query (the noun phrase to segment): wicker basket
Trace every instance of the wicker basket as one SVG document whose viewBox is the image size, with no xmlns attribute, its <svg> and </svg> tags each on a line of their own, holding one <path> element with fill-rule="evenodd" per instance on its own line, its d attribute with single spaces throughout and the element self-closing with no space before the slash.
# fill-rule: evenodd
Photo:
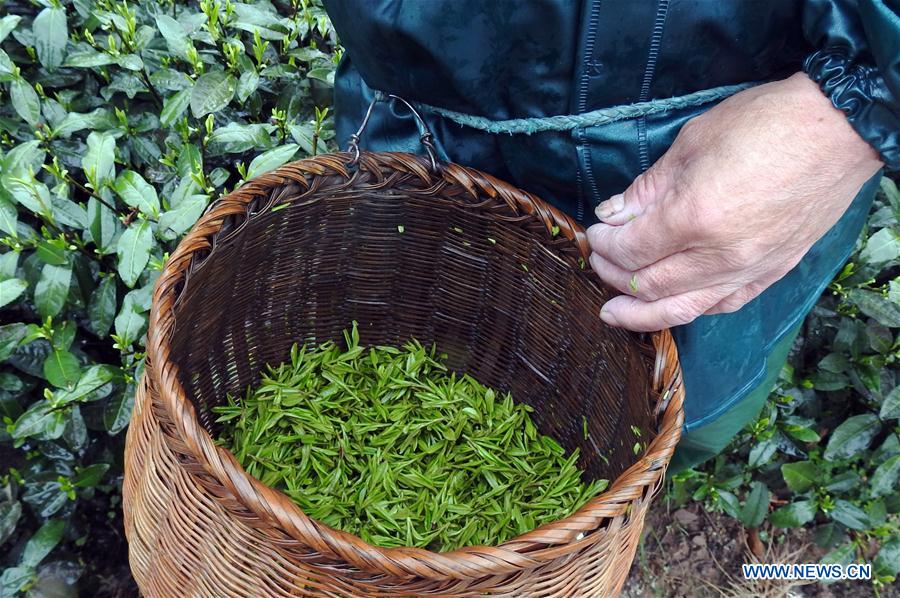
<svg viewBox="0 0 900 598">
<path fill-rule="evenodd" d="M 127 439 L 124 502 L 131 570 L 146 596 L 610 596 L 619 592 L 633 559 L 647 509 L 678 440 L 683 420 L 683 387 L 671 334 L 639 335 L 605 326 L 598 317 L 600 305 L 613 294 L 580 261 L 589 253 L 584 232 L 574 221 L 535 197 L 480 172 L 406 153 L 329 154 L 293 163 L 257 178 L 213 205 L 171 256 L 156 285 L 148 335 L 147 362 Z M 610 487 L 576 513 L 497 546 L 474 546 L 442 554 L 415 548 L 379 548 L 307 517 L 289 498 L 248 475 L 229 451 L 214 445 L 211 406 L 257 382 L 263 364 L 285 361 L 292 343 L 334 340 L 355 320 L 364 344 L 399 344 L 410 337 L 438 345 L 452 367 L 535 407 L 535 423 L 569 449 L 580 448 L 586 475 L 610 478 Z M 635 455 L 635 443 L 649 444 Z"/>
</svg>

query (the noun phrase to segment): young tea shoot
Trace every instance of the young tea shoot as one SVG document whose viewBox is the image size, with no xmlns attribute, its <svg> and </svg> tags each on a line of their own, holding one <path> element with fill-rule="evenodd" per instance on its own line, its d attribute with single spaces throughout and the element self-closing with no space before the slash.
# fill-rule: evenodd
<svg viewBox="0 0 900 598">
<path fill-rule="evenodd" d="M 268 368 L 257 388 L 248 390 L 244 398 L 228 397 L 225 405 L 214 408 L 223 426 L 219 442 L 230 449 L 248 472 L 266 484 L 284 491 L 311 517 L 382 547 L 411 546 L 446 551 L 469 545 L 495 545 L 548 522 L 566 517 L 607 486 L 606 479 L 585 483 L 577 465 L 578 451 L 569 454 L 552 438 L 539 434 L 529 414 L 531 408 L 480 384 L 469 376 L 449 372 L 434 348 L 427 349 L 413 339 L 402 347 L 361 347 L 355 326 L 345 333 L 346 348 L 330 341 L 314 347 L 292 347 L 290 362 Z"/>
</svg>

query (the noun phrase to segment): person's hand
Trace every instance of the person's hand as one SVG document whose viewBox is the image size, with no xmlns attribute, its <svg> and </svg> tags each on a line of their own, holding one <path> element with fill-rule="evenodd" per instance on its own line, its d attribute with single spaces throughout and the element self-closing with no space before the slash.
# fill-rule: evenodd
<svg viewBox="0 0 900 598">
<path fill-rule="evenodd" d="M 853 129 L 844 116 L 804 74 L 798 74 L 782 81 L 766 84 L 739 93 L 685 124 L 670 149 L 623 193 L 600 204 L 595 212 L 602 222 L 587 229 L 592 252 L 590 263 L 600 277 L 623 293 L 604 304 L 600 315 L 606 323 L 639 331 L 651 331 L 688 323 L 701 315 L 736 311 L 790 271 L 813 245 L 841 217 L 861 187 L 882 165 L 877 154 Z"/>
</svg>

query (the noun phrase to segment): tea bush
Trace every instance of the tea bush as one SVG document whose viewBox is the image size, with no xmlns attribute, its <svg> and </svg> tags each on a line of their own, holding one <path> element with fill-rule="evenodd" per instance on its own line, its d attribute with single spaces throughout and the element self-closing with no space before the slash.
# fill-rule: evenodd
<svg viewBox="0 0 900 598">
<path fill-rule="evenodd" d="M 7 0 L 0 5 L 0 418 L 0 594 L 66 595 L 78 579 L 85 596 L 103 593 L 123 575 L 125 557 L 119 509 L 124 436 L 143 359 L 143 343 L 152 286 L 169 252 L 213 200 L 249 178 L 288 161 L 331 148 L 333 138 L 330 108 L 334 69 L 342 51 L 318 0 L 176 2 L 172 0 Z M 887 182 L 859 251 L 810 318 L 789 369 L 762 416 L 714 464 L 678 476 L 673 492 L 741 518 L 748 525 L 812 526 L 831 560 L 874 559 L 881 584 L 897 575 L 900 545 L 897 535 L 900 391 L 896 390 L 897 330 L 900 326 L 896 187 Z"/>
<path fill-rule="evenodd" d="M 670 492 L 677 502 L 700 499 L 708 507 L 740 519 L 747 528 L 757 531 L 767 520 L 771 528 L 762 530 L 763 541 L 776 528 L 811 527 L 817 544 L 826 552 L 823 563 L 872 563 L 875 585 L 893 583 L 900 572 L 900 390 L 897 362 L 900 355 L 900 280 L 897 276 L 900 263 L 900 226 L 900 193 L 892 180 L 885 178 L 856 251 L 808 317 L 780 379 L 761 414 L 716 460 L 700 468 L 676 474 Z"/>
<path fill-rule="evenodd" d="M 87 596 L 100 590 L 102 561 L 125 559 L 118 523 L 124 435 L 143 361 L 143 343 L 153 282 L 170 252 L 211 201 L 247 179 L 293 159 L 325 150 L 333 135 L 329 114 L 334 68 L 341 55 L 330 23 L 318 2 L 303 0 L 247 3 L 213 0 L 196 3 L 107 0 L 41 0 L 39 4 L 14 1 L 0 4 L 0 166 L 0 496 L 0 596 L 31 588 L 32 595 L 83 576 Z"/>
</svg>

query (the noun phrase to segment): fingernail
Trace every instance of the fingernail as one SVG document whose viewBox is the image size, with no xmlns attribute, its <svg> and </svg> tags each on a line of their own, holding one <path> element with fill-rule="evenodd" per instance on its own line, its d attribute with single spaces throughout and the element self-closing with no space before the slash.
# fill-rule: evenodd
<svg viewBox="0 0 900 598">
<path fill-rule="evenodd" d="M 600 313 L 600 317 L 602 321 L 611 326 L 619 326 L 619 323 L 614 313 L 607 309 L 603 308 Z"/>
<path fill-rule="evenodd" d="M 596 216 L 601 219 L 607 218 L 621 211 L 624 207 L 624 198 L 623 194 L 618 194 L 605 201 L 600 203 L 595 210 Z"/>
</svg>

